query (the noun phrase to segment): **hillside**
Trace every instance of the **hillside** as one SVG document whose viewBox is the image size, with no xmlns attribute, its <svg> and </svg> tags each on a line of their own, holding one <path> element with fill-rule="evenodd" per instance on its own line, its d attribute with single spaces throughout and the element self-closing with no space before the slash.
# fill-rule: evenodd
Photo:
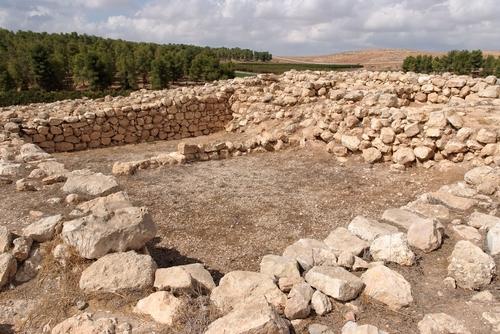
<svg viewBox="0 0 500 334">
<path fill-rule="evenodd" d="M 375 70 L 380 70 L 397 69 L 401 68 L 402 63 L 405 58 L 409 56 L 425 55 L 440 56 L 445 54 L 447 52 L 426 51 L 402 49 L 364 49 L 366 50 L 348 51 L 327 55 L 305 56 L 274 56 L 272 61 L 281 62 L 295 62 L 316 63 L 329 64 L 333 63 L 338 64 L 362 64 L 366 69 Z M 500 56 L 500 51 L 483 51 L 483 55 L 489 55 Z"/>
</svg>

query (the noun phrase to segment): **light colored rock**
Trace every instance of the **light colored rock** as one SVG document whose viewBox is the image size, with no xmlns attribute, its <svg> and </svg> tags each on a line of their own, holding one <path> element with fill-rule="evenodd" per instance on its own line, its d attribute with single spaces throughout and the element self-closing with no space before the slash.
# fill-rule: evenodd
<svg viewBox="0 0 500 334">
<path fill-rule="evenodd" d="M 0 160 L 0 176 L 6 176 L 15 177 L 20 173 L 21 169 L 21 164 L 18 164 Z"/>
<path fill-rule="evenodd" d="M 349 321 L 343 326 L 341 334 L 388 334 L 387 332 L 380 330 L 376 327 L 372 325 L 364 324 L 366 325 L 359 325 L 355 322 L 353 321 Z"/>
<path fill-rule="evenodd" d="M 299 284 L 294 285 L 289 294 L 285 307 L 284 313 L 286 317 L 290 320 L 299 319 L 304 319 L 308 317 L 310 313 L 311 309 L 310 303 L 313 295 L 314 291 L 308 283 L 303 282 Z"/>
<path fill-rule="evenodd" d="M 116 211 L 116 210 L 131 207 L 133 206 L 126 192 L 117 192 L 104 197 L 99 197 L 89 201 L 78 204 L 77 209 L 83 214 L 87 214 L 91 213 L 94 215 L 104 217 L 109 215 Z"/>
<path fill-rule="evenodd" d="M 51 156 L 36 145 L 34 144 L 29 143 L 21 146 L 20 151 L 20 156 L 23 161 L 27 162 L 46 159 L 50 158 Z"/>
<path fill-rule="evenodd" d="M 4 226 L 0 226 L 0 254 L 9 250 L 11 246 L 12 239 L 12 235 L 8 229 Z"/>
<path fill-rule="evenodd" d="M 22 192 L 25 191 L 37 191 L 37 189 L 34 184 L 30 182 L 23 178 L 16 181 L 16 191 Z"/>
<path fill-rule="evenodd" d="M 489 230 L 486 237 L 486 242 L 489 253 L 494 256 L 500 254 L 500 223 L 497 223 L 496 225 L 489 229 Z"/>
<path fill-rule="evenodd" d="M 483 128 L 479 130 L 476 136 L 476 140 L 481 143 L 486 144 L 496 143 L 497 137 L 497 135 L 495 131 L 489 130 Z"/>
<path fill-rule="evenodd" d="M 413 149 L 415 155 L 418 160 L 423 162 L 428 160 L 431 159 L 434 153 L 434 151 L 430 148 L 426 146 L 418 146 Z"/>
<path fill-rule="evenodd" d="M 133 251 L 122 253 L 117 253 L 109 254 L 99 259 L 83 271 L 79 283 L 79 288 L 86 292 L 102 292 L 137 291 L 151 288 L 153 286 L 154 276 L 156 269 L 156 265 L 152 258 L 148 255 L 142 255 L 138 254 Z"/>
<path fill-rule="evenodd" d="M 332 311 L 332 304 L 328 296 L 317 290 L 313 293 L 311 300 L 311 305 L 316 314 L 321 316 L 322 315 L 326 314 Z"/>
<path fill-rule="evenodd" d="M 426 219 L 410 211 L 403 209 L 396 208 L 392 208 L 384 211 L 382 216 L 382 220 L 384 220 L 388 222 L 398 226 L 405 230 L 409 229 L 412 224 L 417 223 L 424 222 Z"/>
<path fill-rule="evenodd" d="M 273 307 L 262 300 L 257 302 L 239 306 L 226 315 L 216 320 L 209 325 L 205 334 L 289 334 L 290 332 L 287 324 L 284 319 L 281 318 L 278 313 Z"/>
<path fill-rule="evenodd" d="M 340 301 L 348 301 L 356 298 L 360 294 L 364 287 L 363 283 L 359 278 L 340 267 L 322 266 L 316 266 L 307 272 L 305 276 L 306 281 L 313 287 L 323 293 Z"/>
<path fill-rule="evenodd" d="M 495 302 L 495 300 L 496 300 L 494 296 L 490 291 L 486 290 L 484 291 L 479 292 L 472 296 L 471 301 L 484 303 L 488 303 Z"/>
<path fill-rule="evenodd" d="M 44 176 L 52 176 L 57 175 L 62 176 L 66 175 L 69 171 L 65 168 L 64 164 L 52 160 L 48 160 L 40 163 L 36 166 L 46 175 Z"/>
<path fill-rule="evenodd" d="M 337 259 L 333 250 L 322 241 L 311 239 L 301 239 L 296 242 L 285 249 L 283 256 L 294 259 L 297 261 L 304 271 L 306 271 L 316 265 L 335 265 Z"/>
<path fill-rule="evenodd" d="M 395 135 L 396 135 L 393 129 L 388 127 L 385 127 L 381 129 L 380 138 L 383 143 L 387 145 L 391 144 L 393 143 L 395 139 Z"/>
<path fill-rule="evenodd" d="M 391 225 L 379 222 L 373 219 L 371 219 L 361 216 L 356 216 L 351 222 L 348 226 L 348 230 L 353 234 L 362 239 L 370 242 L 381 235 L 385 235 L 399 232 L 397 228 Z"/>
<path fill-rule="evenodd" d="M 43 218 L 29 225 L 23 229 L 23 234 L 24 236 L 32 239 L 37 242 L 41 243 L 46 242 L 52 240 L 55 236 L 60 231 L 62 224 L 62 215 L 56 215 L 44 218 Z"/>
<path fill-rule="evenodd" d="M 125 332 L 118 330 L 120 326 L 116 318 L 97 318 L 89 313 L 82 313 L 69 318 L 58 324 L 52 329 L 51 334 L 121 334 L 125 334 Z"/>
<path fill-rule="evenodd" d="M 407 166 L 408 165 L 415 161 L 416 158 L 414 153 L 412 149 L 408 147 L 401 147 L 394 153 L 393 157 L 393 161 L 398 164 Z"/>
<path fill-rule="evenodd" d="M 475 200 L 468 198 L 461 197 L 448 193 L 439 191 L 435 192 L 429 194 L 429 199 L 431 203 L 436 204 L 441 204 L 453 210 L 460 211 L 467 211 L 473 208 L 477 203 Z"/>
<path fill-rule="evenodd" d="M 482 183 L 486 176 L 487 176 L 493 172 L 492 168 L 488 166 L 481 166 L 479 167 L 473 168 L 464 175 L 464 180 L 469 184 L 477 186 L 478 185 Z"/>
<path fill-rule="evenodd" d="M 13 240 L 13 247 L 11 251 L 12 255 L 19 261 L 23 261 L 28 258 L 31 248 L 33 241 L 31 238 L 23 237 L 25 236 L 21 236 Z"/>
<path fill-rule="evenodd" d="M 479 212 L 476 211 L 471 214 L 467 223 L 468 225 L 473 227 L 475 228 L 487 230 L 494 227 L 495 225 L 500 224 L 500 218 L 490 215 Z"/>
<path fill-rule="evenodd" d="M 495 333 L 500 333 L 500 312 L 483 312 L 482 315 L 483 319 L 485 319 L 492 327 L 492 331 Z"/>
<path fill-rule="evenodd" d="M 298 264 L 296 260 L 287 257 L 274 255 L 265 255 L 262 259 L 260 265 L 260 272 L 269 276 L 274 279 L 275 278 L 279 279 L 282 278 L 299 279 L 301 276 Z"/>
<path fill-rule="evenodd" d="M 352 152 L 355 152 L 359 150 L 359 145 L 360 147 L 361 142 L 358 137 L 354 136 L 344 135 L 342 135 L 341 140 L 342 145 L 348 149 Z"/>
<path fill-rule="evenodd" d="M 372 258 L 376 261 L 382 261 L 393 262 L 401 265 L 410 266 L 415 263 L 415 255 L 409 247 L 405 233 L 394 233 L 396 234 L 384 235 L 377 238 L 371 243 L 370 250 Z"/>
<path fill-rule="evenodd" d="M 154 285 L 158 290 L 165 290 L 180 291 L 192 293 L 197 292 L 210 291 L 215 288 L 215 284 L 211 275 L 204 267 L 203 264 L 195 263 L 196 264 L 191 264 L 165 268 L 156 269 Z"/>
<path fill-rule="evenodd" d="M 364 241 L 353 234 L 347 229 L 342 227 L 339 227 L 330 233 L 328 237 L 324 241 L 326 245 L 330 247 L 333 251 L 339 254 L 342 252 L 349 252 L 355 255 L 361 255 L 369 246 L 368 242 Z"/>
<path fill-rule="evenodd" d="M 365 285 L 364 294 L 376 300 L 385 304 L 392 310 L 396 310 L 409 305 L 413 302 L 411 287 L 410 283 L 400 274 L 384 266 L 376 266 L 369 269 L 360 277 Z"/>
<path fill-rule="evenodd" d="M 465 289 L 470 289 L 474 290 L 483 288 L 490 284 L 496 268 L 494 260 L 487 254 L 483 252 L 480 248 L 469 241 L 458 241 L 449 259 L 448 274 L 456 280 L 458 286 Z"/>
<path fill-rule="evenodd" d="M 140 208 L 130 207 L 116 210 L 114 216 L 109 219 L 92 215 L 74 220 L 70 221 L 64 223 L 61 236 L 64 242 L 74 247 L 82 257 L 90 259 L 100 258 L 110 252 L 121 252 L 129 250 L 136 250 L 140 249 L 150 240 L 156 236 L 156 227 L 151 217 L 145 208 Z"/>
<path fill-rule="evenodd" d="M 434 314 L 426 314 L 422 320 L 418 324 L 418 328 L 421 334 L 472 334 L 465 326 L 465 324 L 461 321 L 444 313 L 436 313 Z"/>
<path fill-rule="evenodd" d="M 239 304 L 248 304 L 263 297 L 272 305 L 278 309 L 283 309 L 286 303 L 286 295 L 281 292 L 272 279 L 264 274 L 246 271 L 234 271 L 226 274 L 221 280 L 219 286 L 213 289 L 210 298 L 215 305 L 224 312 L 225 312 Z"/>
<path fill-rule="evenodd" d="M 101 173 L 94 173 L 89 170 L 77 170 L 67 174 L 67 179 L 62 189 L 65 193 L 75 193 L 93 196 L 102 196 L 114 192 L 118 188 L 118 184 L 116 180 L 113 176 L 105 175 Z"/>
<path fill-rule="evenodd" d="M 26 282 L 34 278 L 35 278 L 42 266 L 43 257 L 39 247 L 37 247 L 32 249 L 28 258 L 21 265 L 18 269 L 14 279 L 18 282 Z"/>
<path fill-rule="evenodd" d="M 8 253 L 4 253 L 0 254 L 0 288 L 1 288 L 10 282 L 11 279 L 15 276 L 17 269 L 17 264 L 16 259 L 12 254 Z"/>
<path fill-rule="evenodd" d="M 335 334 L 334 330 L 329 327 L 325 325 L 315 323 L 308 326 L 308 333 L 311 334 Z"/>
<path fill-rule="evenodd" d="M 365 162 L 373 164 L 381 160 L 382 158 L 382 154 L 377 148 L 371 147 L 362 151 L 362 155 L 365 161 Z"/>
<path fill-rule="evenodd" d="M 426 219 L 426 221 L 422 222 L 413 223 L 408 230 L 407 237 L 409 245 L 425 252 L 429 252 L 433 251 L 437 249 L 441 246 L 442 240 L 442 233 L 439 224 L 436 220 L 432 219 Z"/>
<path fill-rule="evenodd" d="M 135 314 L 136 313 L 149 315 L 154 321 L 171 327 L 180 316 L 184 305 L 184 304 L 181 300 L 170 293 L 165 291 L 158 291 L 138 301 L 134 309 Z"/>
<path fill-rule="evenodd" d="M 477 229 L 473 227 L 465 225 L 455 225 L 451 227 L 451 228 L 454 233 L 457 237 L 458 239 L 463 240 L 467 240 L 475 243 L 479 243 L 482 239 L 481 235 Z"/>
<path fill-rule="evenodd" d="M 446 222 L 446 221 L 450 220 L 450 210 L 446 207 L 442 205 L 436 204 L 430 204 L 426 202 L 420 200 L 416 200 L 407 204 L 407 205 L 401 208 L 418 214 L 428 218 L 432 218 L 437 219 L 442 222 Z"/>
</svg>

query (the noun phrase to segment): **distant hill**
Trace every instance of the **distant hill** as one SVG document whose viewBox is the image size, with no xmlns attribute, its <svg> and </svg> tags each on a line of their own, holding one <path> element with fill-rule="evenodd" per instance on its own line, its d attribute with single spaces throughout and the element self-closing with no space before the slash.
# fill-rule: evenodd
<svg viewBox="0 0 500 334">
<path fill-rule="evenodd" d="M 273 56 L 273 61 L 278 62 L 291 62 L 308 63 L 331 64 L 362 64 L 366 69 L 375 70 L 394 70 L 401 69 L 402 64 L 404 59 L 409 56 L 425 55 L 442 56 L 447 52 L 438 52 L 418 50 L 400 49 L 367 49 L 363 50 L 342 52 L 328 55 L 306 56 Z M 483 51 L 483 55 L 489 55 L 500 56 L 500 51 Z"/>
</svg>

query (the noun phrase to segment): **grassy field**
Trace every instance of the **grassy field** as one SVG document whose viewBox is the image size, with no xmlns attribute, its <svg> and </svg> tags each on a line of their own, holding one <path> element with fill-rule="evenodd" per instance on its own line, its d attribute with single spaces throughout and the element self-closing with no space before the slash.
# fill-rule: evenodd
<svg viewBox="0 0 500 334">
<path fill-rule="evenodd" d="M 255 73 L 268 73 L 281 74 L 292 69 L 300 71 L 303 70 L 326 71 L 338 71 L 359 68 L 363 67 L 361 65 L 353 64 L 322 64 L 290 63 L 263 63 L 258 62 L 254 63 L 234 63 L 234 70 L 238 72 Z"/>
</svg>

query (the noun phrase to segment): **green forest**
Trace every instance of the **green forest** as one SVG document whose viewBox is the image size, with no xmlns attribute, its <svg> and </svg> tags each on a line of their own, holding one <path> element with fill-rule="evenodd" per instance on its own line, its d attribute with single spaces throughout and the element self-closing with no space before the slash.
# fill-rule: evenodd
<svg viewBox="0 0 500 334">
<path fill-rule="evenodd" d="M 472 74 L 473 75 L 484 76 L 495 75 L 500 78 L 500 57 L 495 58 L 493 55 L 484 56 L 481 50 L 475 50 L 471 51 L 465 50 L 460 51 L 455 50 L 449 52 L 441 57 L 426 55 L 411 56 L 404 59 L 403 66 L 403 71 L 410 71 L 420 73 L 440 73 L 449 72 L 457 74 L 466 75 Z"/>
<path fill-rule="evenodd" d="M 14 32 L 0 28 L 0 93 L 14 92 L 29 95 L 26 91 L 48 92 L 61 91 L 82 91 L 131 90 L 144 87 L 158 89 L 166 88 L 170 83 L 183 79 L 197 81 L 208 81 L 234 77 L 232 61 L 269 61 L 273 56 L 269 53 L 237 48 L 212 48 L 178 44 L 138 43 L 73 33 L 48 34 L 23 31 Z"/>
</svg>

